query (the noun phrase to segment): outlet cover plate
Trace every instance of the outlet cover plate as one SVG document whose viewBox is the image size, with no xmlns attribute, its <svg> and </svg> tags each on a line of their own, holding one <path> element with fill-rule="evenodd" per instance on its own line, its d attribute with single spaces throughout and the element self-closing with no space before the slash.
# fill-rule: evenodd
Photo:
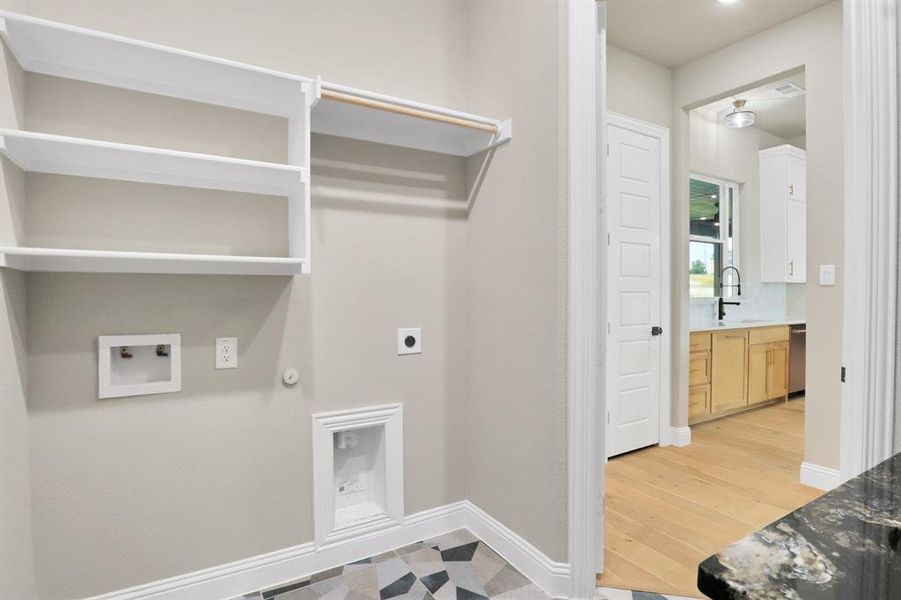
<svg viewBox="0 0 901 600">
<path fill-rule="evenodd" d="M 235 369 L 238 365 L 237 337 L 216 337 L 216 352 L 215 369 Z"/>
<path fill-rule="evenodd" d="M 421 328 L 402 328 L 397 330 L 397 345 L 398 355 L 421 354 L 422 350 L 422 337 Z"/>
</svg>

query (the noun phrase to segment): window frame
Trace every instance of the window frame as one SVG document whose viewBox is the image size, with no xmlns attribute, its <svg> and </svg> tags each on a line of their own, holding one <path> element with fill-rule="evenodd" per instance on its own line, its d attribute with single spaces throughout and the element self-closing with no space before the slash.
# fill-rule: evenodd
<svg viewBox="0 0 901 600">
<path fill-rule="evenodd" d="M 724 178 L 709 176 L 691 172 L 689 179 L 699 181 L 718 186 L 720 198 L 726 201 L 721 200 L 719 234 L 718 238 L 691 234 L 690 215 L 689 219 L 689 242 L 699 242 L 719 244 L 724 266 L 727 262 L 729 254 L 727 245 L 728 239 L 728 225 L 731 217 L 733 230 L 731 254 L 733 266 L 740 270 L 741 241 L 740 198 L 741 184 Z M 723 297 L 728 298 L 736 296 L 736 289 L 729 287 L 714 291 L 714 295 L 710 297 L 691 296 L 689 284 L 689 297 L 691 302 L 707 302 L 716 301 L 722 292 Z M 730 189 L 732 193 L 731 200 L 731 208 L 728 201 Z M 734 272 L 730 272 L 727 276 L 731 282 Z"/>
</svg>

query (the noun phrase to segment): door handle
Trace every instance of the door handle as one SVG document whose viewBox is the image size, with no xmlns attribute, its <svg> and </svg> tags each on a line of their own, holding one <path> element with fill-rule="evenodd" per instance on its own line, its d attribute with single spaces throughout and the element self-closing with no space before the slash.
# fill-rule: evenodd
<svg viewBox="0 0 901 600">
<path fill-rule="evenodd" d="M 662 335 L 663 331 L 662 327 L 658 326 L 653 326 L 651 329 L 651 335 L 653 336 L 657 336 Z"/>
</svg>

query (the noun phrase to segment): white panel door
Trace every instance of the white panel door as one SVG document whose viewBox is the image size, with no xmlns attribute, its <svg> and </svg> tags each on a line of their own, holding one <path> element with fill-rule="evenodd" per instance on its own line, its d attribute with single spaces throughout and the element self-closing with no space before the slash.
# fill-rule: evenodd
<svg viewBox="0 0 901 600">
<path fill-rule="evenodd" d="M 607 455 L 612 456 L 658 443 L 659 437 L 661 335 L 652 335 L 652 328 L 661 324 L 661 151 L 659 139 L 611 124 L 608 128 L 609 154 L 607 164 L 608 234 L 608 318 L 610 329 L 608 337 L 607 406 L 608 414 L 607 437 Z"/>
</svg>

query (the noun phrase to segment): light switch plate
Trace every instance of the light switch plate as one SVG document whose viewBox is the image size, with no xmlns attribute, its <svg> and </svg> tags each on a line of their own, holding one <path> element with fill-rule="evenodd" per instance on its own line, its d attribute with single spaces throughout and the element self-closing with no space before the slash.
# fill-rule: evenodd
<svg viewBox="0 0 901 600">
<path fill-rule="evenodd" d="M 398 355 L 420 354 L 422 351 L 422 339 L 421 328 L 403 328 L 397 330 L 397 343 Z"/>
<path fill-rule="evenodd" d="M 237 345 L 238 341 L 237 337 L 216 337 L 216 354 L 215 369 L 233 369 L 238 367 L 238 354 Z"/>
<path fill-rule="evenodd" d="M 819 265 L 819 286 L 834 286 L 836 283 L 836 276 L 835 265 Z"/>
</svg>

